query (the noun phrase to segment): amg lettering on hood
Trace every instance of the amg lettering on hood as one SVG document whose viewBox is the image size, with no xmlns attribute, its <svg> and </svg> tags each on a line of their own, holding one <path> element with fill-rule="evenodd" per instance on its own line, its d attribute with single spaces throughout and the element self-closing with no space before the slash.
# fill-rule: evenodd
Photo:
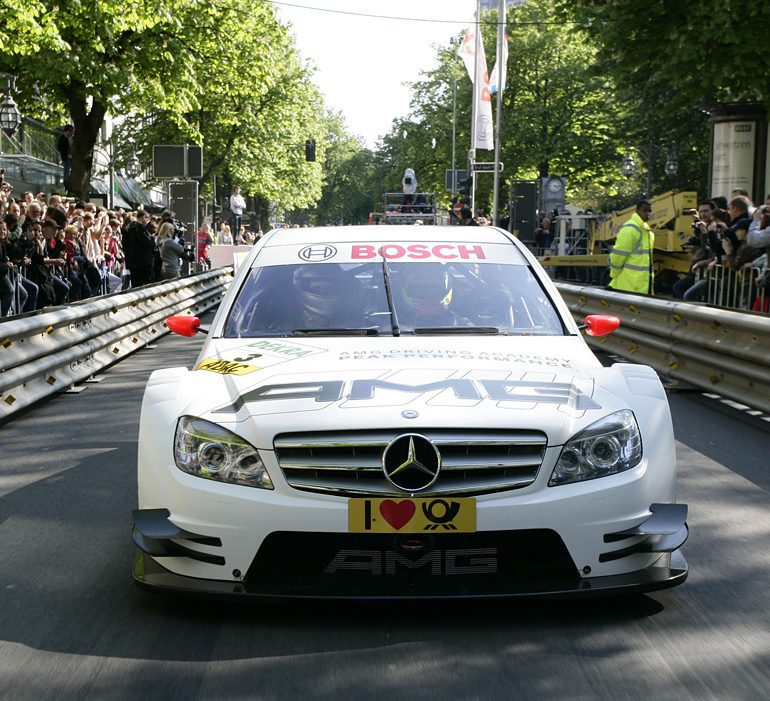
<svg viewBox="0 0 770 701">
<path fill-rule="evenodd" d="M 360 401 L 373 399 L 377 389 L 422 394 L 450 389 L 458 399 L 466 399 L 536 403 L 567 404 L 578 410 L 601 409 L 600 405 L 570 383 L 488 379 L 490 380 L 451 379 L 416 385 L 395 383 L 374 379 L 359 379 L 350 382 L 348 392 L 344 393 L 345 385 L 343 381 L 304 382 L 267 385 L 249 391 L 237 398 L 235 402 L 215 409 L 213 413 L 231 413 L 239 411 L 245 404 L 262 401 L 312 399 L 316 402 L 333 402 L 343 400 Z"/>
</svg>

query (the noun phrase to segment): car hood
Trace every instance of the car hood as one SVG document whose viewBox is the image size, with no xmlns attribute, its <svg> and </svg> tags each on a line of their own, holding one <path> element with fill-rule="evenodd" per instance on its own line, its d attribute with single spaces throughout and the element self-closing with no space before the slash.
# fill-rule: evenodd
<svg viewBox="0 0 770 701">
<path fill-rule="evenodd" d="M 628 388 L 621 373 L 602 367 L 581 337 L 491 337 L 447 336 L 421 337 L 349 337 L 301 339 L 208 339 L 195 366 L 185 379 L 185 412 L 230 427 L 262 448 L 271 448 L 274 435 L 282 433 L 373 429 L 484 428 L 539 430 L 548 434 L 549 444 L 562 443 L 582 427 L 628 405 Z"/>
</svg>

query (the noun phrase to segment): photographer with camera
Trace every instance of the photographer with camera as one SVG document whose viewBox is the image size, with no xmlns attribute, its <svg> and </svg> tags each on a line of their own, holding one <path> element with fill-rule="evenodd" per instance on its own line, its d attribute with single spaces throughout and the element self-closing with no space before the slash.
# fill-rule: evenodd
<svg viewBox="0 0 770 701">
<path fill-rule="evenodd" d="M 186 248 L 182 234 L 177 224 L 178 222 L 165 220 L 160 226 L 157 235 L 158 244 L 161 260 L 161 280 L 175 279 L 181 276 L 181 258 L 189 262 L 194 261 L 194 253 L 192 243 Z"/>
<path fill-rule="evenodd" d="M 411 211 L 411 206 L 415 201 L 415 193 L 417 192 L 418 184 L 414 170 L 410 168 L 406 168 L 402 180 L 403 199 L 402 202 L 403 211 L 407 212 Z"/>
<path fill-rule="evenodd" d="M 716 207 L 712 200 L 700 202 L 697 210 L 685 210 L 685 214 L 692 213 L 694 220 L 691 225 L 693 234 L 682 247 L 690 256 L 690 271 L 673 285 L 673 294 L 675 298 L 682 299 L 687 291 L 691 288 L 704 273 L 707 265 L 714 256 L 713 252 L 709 244 L 709 226 L 714 225 Z"/>
</svg>

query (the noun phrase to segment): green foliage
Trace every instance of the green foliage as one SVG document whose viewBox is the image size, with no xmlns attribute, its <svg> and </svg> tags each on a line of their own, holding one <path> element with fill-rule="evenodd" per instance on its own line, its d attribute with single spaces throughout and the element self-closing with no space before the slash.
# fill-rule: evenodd
<svg viewBox="0 0 770 701">
<path fill-rule="evenodd" d="M 650 0 L 642 6 L 633 0 L 558 0 L 557 7 L 577 20 L 580 33 L 586 34 L 599 49 L 598 64 L 601 71 L 614 77 L 618 84 L 626 87 L 652 109 L 675 115 L 699 105 L 721 102 L 758 101 L 770 106 L 770 68 L 767 52 L 761 49 L 766 43 L 767 28 L 770 23 L 770 4 L 761 0 L 704 0 L 700 2 L 675 3 L 668 0 Z"/>
<path fill-rule="evenodd" d="M 38 52 L 63 47 L 63 42 L 58 32 L 57 23 L 60 8 L 56 7 L 49 8 L 43 0 L 3 0 L 0 27 L 0 55 L 32 55 Z"/>
<path fill-rule="evenodd" d="M 83 2 L 79 0 L 34 0 L 32 6 L 55 14 L 59 43 L 51 39 L 44 51 L 30 39 L 31 31 L 16 34 L 17 53 L 0 56 L 0 68 L 18 76 L 19 101 L 25 114 L 75 124 L 75 152 L 73 156 L 73 191 L 83 195 L 89 188 L 92 154 L 105 114 L 127 118 L 118 142 L 136 144 L 143 162 L 149 163 L 151 143 L 198 143 L 204 145 L 204 160 L 209 171 L 243 183 L 245 192 L 257 193 L 278 206 L 309 206 L 320 194 L 322 178 L 320 167 L 305 162 L 302 146 L 307 138 L 321 139 L 322 100 L 299 61 L 289 33 L 276 19 L 271 4 L 239 0 L 146 0 Z M 123 148 L 123 159 L 132 154 Z"/>
<path fill-rule="evenodd" d="M 335 113 L 328 113 L 324 119 L 326 139 L 322 164 L 324 179 L 321 195 L 316 204 L 314 213 L 307 211 L 294 211 L 289 219 L 298 223 L 312 223 L 323 225 L 342 223 L 366 223 L 370 213 L 376 209 L 376 177 L 373 154 L 363 147 L 356 138 L 347 133 L 342 117 Z"/>
<path fill-rule="evenodd" d="M 653 193 L 674 189 L 694 189 L 704 194 L 708 157 L 708 123 L 692 100 L 675 104 L 670 99 L 677 81 L 671 80 L 663 93 L 660 85 L 654 99 L 636 83 L 619 82 L 621 74 L 609 68 L 597 31 L 586 31 L 588 15 L 576 6 L 586 4 L 565 0 L 554 5 L 550 0 L 532 0 L 508 9 L 509 54 L 506 89 L 503 96 L 501 160 L 505 163 L 505 188 L 501 194 L 501 206 L 505 205 L 510 180 L 558 175 L 568 178 L 568 200 L 599 209 L 637 200 L 645 188 L 647 169 L 651 168 Z M 414 82 L 410 118 L 395 121 L 377 153 L 389 187 L 398 189 L 403 167 L 415 167 L 422 189 L 443 193 L 445 205 L 449 198 L 444 189 L 444 174 L 451 162 L 453 82 L 457 79 L 456 166 L 463 169 L 469 141 L 471 86 L 467 73 L 452 49 L 438 49 L 439 66 Z M 491 12 L 483 31 L 488 66 L 493 64 L 496 48 L 496 19 Z M 477 208 L 491 208 L 492 173 L 477 176 Z M 637 175 L 627 181 L 618 170 L 624 154 L 632 151 L 638 166 Z M 663 166 L 671 146 L 675 144 L 679 162 L 679 175 L 669 179 Z M 648 164 L 641 152 L 651 142 L 655 157 Z M 480 151 L 476 160 L 492 160 L 492 152 Z M 633 3 L 594 3 L 595 7 L 629 5 Z"/>
</svg>

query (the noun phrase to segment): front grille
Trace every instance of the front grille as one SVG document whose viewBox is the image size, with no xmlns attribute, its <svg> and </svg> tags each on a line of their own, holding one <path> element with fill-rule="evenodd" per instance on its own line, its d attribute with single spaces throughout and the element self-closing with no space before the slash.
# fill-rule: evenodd
<svg viewBox="0 0 770 701">
<path fill-rule="evenodd" d="M 294 433 L 276 435 L 274 446 L 278 462 L 289 485 L 300 490 L 341 495 L 399 496 L 404 495 L 385 479 L 382 469 L 382 454 L 386 446 L 405 430 L 373 430 L 370 431 Z M 534 482 L 541 464 L 547 441 L 545 434 L 531 431 L 419 429 L 415 431 L 429 438 L 441 452 L 442 464 L 440 476 L 430 489 L 420 492 L 421 496 L 461 494 L 465 495 L 482 494 L 525 487 Z"/>
</svg>

